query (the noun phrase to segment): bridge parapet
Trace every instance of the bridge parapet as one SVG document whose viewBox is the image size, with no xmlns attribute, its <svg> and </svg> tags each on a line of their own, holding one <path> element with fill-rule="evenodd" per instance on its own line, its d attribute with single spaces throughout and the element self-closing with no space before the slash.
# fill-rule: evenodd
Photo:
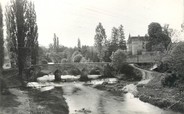
<svg viewBox="0 0 184 114">
<path fill-rule="evenodd" d="M 138 55 L 130 56 L 127 58 L 127 62 L 130 63 L 156 63 L 162 55 L 160 54 L 148 55 L 150 54 L 146 54 L 144 55 Z"/>
<path fill-rule="evenodd" d="M 108 62 L 90 62 L 86 63 L 67 63 L 55 64 L 51 64 L 35 65 L 31 67 L 39 71 L 40 70 L 47 70 L 45 71 L 50 72 L 52 73 L 56 71 L 57 70 L 66 71 L 64 70 L 75 69 L 79 69 L 80 71 L 84 68 L 88 69 L 89 70 L 93 68 L 97 68 L 95 67 L 102 69 L 103 69 L 104 65 L 109 64 Z"/>
</svg>

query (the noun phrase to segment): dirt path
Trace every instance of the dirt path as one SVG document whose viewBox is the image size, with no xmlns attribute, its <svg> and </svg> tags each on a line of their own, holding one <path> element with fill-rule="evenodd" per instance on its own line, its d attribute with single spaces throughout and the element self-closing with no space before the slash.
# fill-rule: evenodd
<svg viewBox="0 0 184 114">
<path fill-rule="evenodd" d="M 137 85 L 143 84 L 144 85 L 148 83 L 149 81 L 153 79 L 153 75 L 151 75 L 155 72 L 151 71 L 145 70 L 137 67 L 132 64 L 130 65 L 134 67 L 134 68 L 139 70 L 140 72 L 141 70 L 142 76 L 142 80 L 140 82 L 139 81 Z"/>
<path fill-rule="evenodd" d="M 132 93 L 133 95 L 137 95 L 138 94 L 137 87 L 138 86 L 147 84 L 149 81 L 153 79 L 152 73 L 154 73 L 154 72 L 142 69 L 137 67 L 132 64 L 130 65 L 134 67 L 134 68 L 139 70 L 140 72 L 141 70 L 142 76 L 142 80 L 140 81 L 136 84 L 129 84 L 124 87 L 123 87 L 122 91 Z"/>
</svg>

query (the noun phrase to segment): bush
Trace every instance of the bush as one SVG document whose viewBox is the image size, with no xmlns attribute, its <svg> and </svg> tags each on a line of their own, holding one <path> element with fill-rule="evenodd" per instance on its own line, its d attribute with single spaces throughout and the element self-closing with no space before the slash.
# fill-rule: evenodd
<svg viewBox="0 0 184 114">
<path fill-rule="evenodd" d="M 96 67 L 94 69 L 93 67 L 89 74 L 92 75 L 100 75 L 101 74 L 100 71 L 101 71 L 100 68 Z"/>
<path fill-rule="evenodd" d="M 175 72 L 179 75 L 184 77 L 184 42 L 179 42 L 181 43 L 178 43 L 176 47 L 172 49 L 171 53 L 171 57 L 169 63 L 170 61 L 170 66 L 169 64 L 170 68 L 170 71 L 174 71 Z"/>
<path fill-rule="evenodd" d="M 65 71 L 62 71 L 62 75 L 68 75 L 69 74 L 67 70 L 63 70 Z"/>
<path fill-rule="evenodd" d="M 80 75 L 81 73 L 82 72 L 78 69 L 76 68 L 72 68 L 74 69 L 69 70 L 69 74 L 72 75 L 77 76 L 75 75 Z"/>
<path fill-rule="evenodd" d="M 82 62 L 89 62 L 88 59 L 87 61 L 85 57 L 81 57 L 83 58 L 79 61 Z"/>
<path fill-rule="evenodd" d="M 45 59 L 41 61 L 41 64 L 48 64 L 48 61 Z"/>
<path fill-rule="evenodd" d="M 105 65 L 103 69 L 103 73 L 102 77 L 108 77 L 106 78 L 114 77 L 114 73 L 113 75 L 114 69 L 111 65 L 107 64 L 108 65 Z"/>
<path fill-rule="evenodd" d="M 112 65 L 116 70 L 116 71 L 120 72 L 119 71 L 122 67 L 125 63 L 126 65 L 126 59 L 127 57 L 124 51 L 119 49 L 114 53 L 112 55 Z"/>
<path fill-rule="evenodd" d="M 127 64 L 125 64 L 121 67 L 120 72 L 120 74 L 124 74 L 122 78 L 126 80 L 128 79 L 129 80 L 141 80 L 142 78 L 142 73 L 138 70 L 131 66 Z"/>
<path fill-rule="evenodd" d="M 77 54 L 75 57 L 74 55 L 73 62 L 80 62 L 82 58 L 82 55 L 80 54 Z"/>
<path fill-rule="evenodd" d="M 61 63 L 67 63 L 69 61 L 65 58 L 64 57 L 61 61 Z"/>
<path fill-rule="evenodd" d="M 177 82 L 176 84 L 177 80 L 177 76 L 174 74 L 166 74 L 161 80 L 161 82 L 164 88 L 166 86 L 171 87 L 176 86 Z"/>
<path fill-rule="evenodd" d="M 180 42 L 176 44 L 173 44 L 173 47 L 168 51 L 167 55 L 163 57 L 159 67 L 158 67 L 157 71 L 163 72 L 172 73 L 171 75 L 169 74 L 166 75 L 162 80 L 162 82 L 163 86 L 167 86 L 172 87 L 170 86 L 175 86 L 174 82 L 181 83 L 180 80 L 184 79 L 184 69 L 183 71 L 184 67 L 184 42 Z"/>
</svg>

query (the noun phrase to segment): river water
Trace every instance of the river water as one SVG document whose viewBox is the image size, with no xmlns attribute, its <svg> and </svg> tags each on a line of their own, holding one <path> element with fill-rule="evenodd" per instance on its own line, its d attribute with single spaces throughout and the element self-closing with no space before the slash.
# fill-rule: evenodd
<svg viewBox="0 0 184 114">
<path fill-rule="evenodd" d="M 105 91 L 98 90 L 94 88 L 87 86 L 83 86 L 83 84 L 81 83 L 67 83 L 63 85 L 64 97 L 66 98 L 66 102 L 68 103 L 70 114 L 180 114 L 175 112 L 170 111 L 166 111 L 150 104 L 142 102 L 137 98 L 134 97 L 131 93 L 123 94 L 124 95 L 113 94 L 109 92 Z"/>
<path fill-rule="evenodd" d="M 70 114 L 181 114 L 176 112 L 168 111 L 164 110 L 152 105 L 148 103 L 143 102 L 136 98 L 130 93 L 123 94 L 121 95 L 110 92 L 100 90 L 96 89 L 91 86 L 85 86 L 84 83 L 80 82 L 75 82 L 55 83 L 39 83 L 35 82 L 31 84 L 40 89 L 40 91 L 46 91 L 52 89 L 57 86 L 58 87 L 62 87 L 64 94 L 64 96 L 69 107 L 69 110 Z M 99 82 L 101 81 L 97 81 L 95 82 Z"/>
</svg>

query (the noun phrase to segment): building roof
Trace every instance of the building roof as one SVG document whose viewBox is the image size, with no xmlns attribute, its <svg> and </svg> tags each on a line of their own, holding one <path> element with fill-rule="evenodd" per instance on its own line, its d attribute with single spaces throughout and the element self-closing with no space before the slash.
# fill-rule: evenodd
<svg viewBox="0 0 184 114">
<path fill-rule="evenodd" d="M 129 36 L 127 43 L 129 44 L 133 42 L 131 41 L 148 41 L 148 36 Z"/>
</svg>

